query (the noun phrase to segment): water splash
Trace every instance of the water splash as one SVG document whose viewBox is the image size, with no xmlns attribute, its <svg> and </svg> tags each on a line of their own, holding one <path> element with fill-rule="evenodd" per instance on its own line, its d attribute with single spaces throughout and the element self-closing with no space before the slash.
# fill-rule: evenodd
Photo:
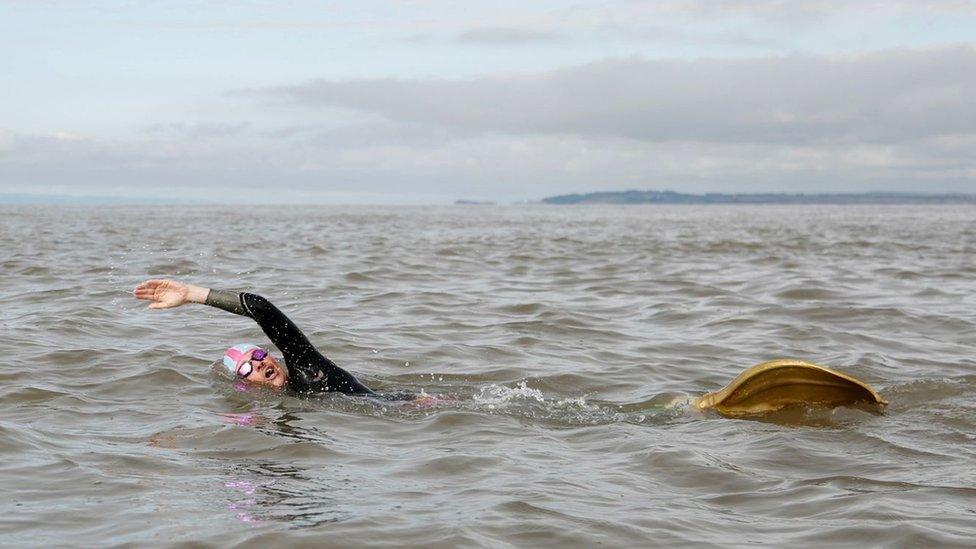
<svg viewBox="0 0 976 549">
<path fill-rule="evenodd" d="M 490 385 L 482 387 L 479 393 L 474 397 L 474 401 L 477 405 L 481 405 L 491 410 L 504 406 L 522 401 L 533 401 L 539 403 L 545 403 L 546 399 L 540 390 L 528 387 L 526 381 L 522 381 L 514 388 L 498 385 Z"/>
</svg>

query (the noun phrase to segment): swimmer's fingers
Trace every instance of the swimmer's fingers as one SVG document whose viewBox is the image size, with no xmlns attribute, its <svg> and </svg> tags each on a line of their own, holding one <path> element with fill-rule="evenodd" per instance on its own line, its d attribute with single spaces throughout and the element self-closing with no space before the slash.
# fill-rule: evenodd
<svg viewBox="0 0 976 549">
<path fill-rule="evenodd" d="M 133 294 L 137 299 L 146 300 L 155 300 L 158 288 L 166 281 L 160 280 L 148 280 L 135 287 Z"/>
<path fill-rule="evenodd" d="M 136 286 L 133 292 L 136 297 L 140 299 L 149 299 L 156 289 L 168 282 L 165 280 L 155 279 L 151 279 L 143 282 Z"/>
<path fill-rule="evenodd" d="M 180 306 L 186 302 L 187 287 L 185 285 L 169 280 L 150 279 L 134 288 L 133 294 L 137 299 L 153 301 L 148 307 L 152 309 L 162 309 L 176 307 Z"/>
<path fill-rule="evenodd" d="M 153 299 L 154 291 L 150 289 L 140 286 L 133 289 L 133 295 L 138 299 L 145 300 L 149 300 Z"/>
</svg>

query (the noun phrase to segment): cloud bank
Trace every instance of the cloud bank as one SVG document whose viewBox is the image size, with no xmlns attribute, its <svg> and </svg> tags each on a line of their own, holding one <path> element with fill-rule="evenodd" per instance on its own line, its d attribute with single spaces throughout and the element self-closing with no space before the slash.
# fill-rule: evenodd
<svg viewBox="0 0 976 549">
<path fill-rule="evenodd" d="M 347 81 L 317 80 L 301 85 L 258 91 L 262 96 L 290 102 L 298 108 L 336 107 L 382 116 L 387 120 L 457 129 L 461 133 L 498 132 L 516 135 L 572 135 L 582 137 L 610 137 L 655 142 L 679 140 L 730 143 L 807 144 L 825 142 L 898 143 L 913 139 L 976 131 L 976 79 L 976 49 L 968 47 L 922 51 L 893 51 L 842 57 L 787 56 L 752 59 L 709 59 L 690 61 L 653 61 L 636 58 L 604 61 L 555 71 L 459 80 L 364 79 Z"/>
<path fill-rule="evenodd" d="M 976 193 L 976 47 L 958 46 L 920 50 L 902 49 L 843 56 L 788 55 L 730 59 L 657 60 L 638 57 L 618 58 L 553 70 L 490 75 L 464 79 L 320 79 L 284 86 L 229 92 L 225 99 L 264 116 L 203 123 L 158 122 L 142 129 L 135 137 L 112 139 L 74 135 L 27 135 L 13 131 L 0 132 L 0 176 L 2 180 L 97 185 L 182 185 L 187 188 L 236 186 L 269 193 L 269 186 L 318 192 L 328 202 L 331 196 L 391 196 L 390 201 L 450 201 L 456 198 L 531 200 L 558 193 L 639 187 L 688 191 L 782 191 L 789 192 L 890 190 Z M 276 115 L 302 123 L 274 123 Z"/>
</svg>

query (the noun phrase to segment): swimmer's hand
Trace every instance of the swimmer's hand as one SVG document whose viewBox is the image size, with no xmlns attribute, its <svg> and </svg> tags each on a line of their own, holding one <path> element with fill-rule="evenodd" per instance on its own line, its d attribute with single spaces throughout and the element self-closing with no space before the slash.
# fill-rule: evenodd
<svg viewBox="0 0 976 549">
<path fill-rule="evenodd" d="M 152 279 L 139 284 L 132 292 L 137 299 L 152 301 L 149 306 L 150 309 L 163 309 L 177 307 L 187 303 L 204 303 L 209 293 L 209 289 L 181 283 L 173 280 L 157 279 Z"/>
</svg>

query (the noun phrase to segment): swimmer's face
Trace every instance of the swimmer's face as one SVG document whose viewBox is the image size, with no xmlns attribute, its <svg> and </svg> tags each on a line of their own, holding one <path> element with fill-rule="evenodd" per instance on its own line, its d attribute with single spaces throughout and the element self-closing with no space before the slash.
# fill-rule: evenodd
<svg viewBox="0 0 976 549">
<path fill-rule="evenodd" d="M 287 371 L 270 353 L 265 356 L 263 360 L 251 359 L 252 372 L 245 379 L 250 382 L 261 384 L 277 389 L 283 388 L 287 381 Z"/>
</svg>

